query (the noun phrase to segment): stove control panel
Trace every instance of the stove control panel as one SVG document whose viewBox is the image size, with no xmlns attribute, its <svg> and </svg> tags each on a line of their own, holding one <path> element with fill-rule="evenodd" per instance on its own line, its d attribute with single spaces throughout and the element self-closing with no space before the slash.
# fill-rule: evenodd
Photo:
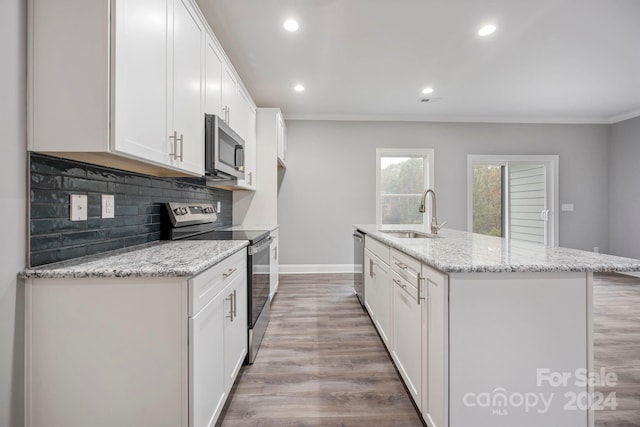
<svg viewBox="0 0 640 427">
<path fill-rule="evenodd" d="M 181 203 L 171 202 L 166 204 L 167 210 L 172 223 L 173 227 L 177 227 L 189 225 L 215 222 L 217 219 L 217 214 L 212 204 L 208 203 Z"/>
</svg>

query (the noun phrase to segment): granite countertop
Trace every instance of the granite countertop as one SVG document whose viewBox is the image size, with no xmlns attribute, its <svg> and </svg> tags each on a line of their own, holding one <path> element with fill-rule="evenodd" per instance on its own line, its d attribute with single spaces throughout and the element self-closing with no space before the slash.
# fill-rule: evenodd
<svg viewBox="0 0 640 427">
<path fill-rule="evenodd" d="M 245 240 L 221 240 L 217 241 L 161 241 L 142 246 L 105 253 L 42 266 L 24 270 L 19 276 L 24 279 L 29 278 L 99 278 L 122 277 L 190 277 L 196 275 L 246 247 L 249 242 Z"/>
<path fill-rule="evenodd" d="M 626 258 L 559 247 L 553 247 L 448 229 L 441 229 L 436 238 L 418 239 L 392 237 L 382 232 L 393 228 L 369 224 L 353 226 L 369 236 L 403 252 L 434 268 L 446 273 L 485 272 L 585 272 L 640 271 L 640 260 Z M 425 231 L 422 226 L 414 230 Z M 404 231 L 412 228 L 403 226 Z"/>
<path fill-rule="evenodd" d="M 253 231 L 261 231 L 263 230 L 271 232 L 279 228 L 279 225 L 275 224 L 256 224 L 254 225 L 234 225 L 220 228 L 219 231 L 238 231 L 242 230 Z"/>
</svg>

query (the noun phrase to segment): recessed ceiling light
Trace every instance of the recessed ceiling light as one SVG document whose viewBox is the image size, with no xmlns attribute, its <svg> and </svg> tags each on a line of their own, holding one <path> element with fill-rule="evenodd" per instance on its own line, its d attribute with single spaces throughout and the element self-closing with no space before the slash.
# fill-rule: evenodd
<svg viewBox="0 0 640 427">
<path fill-rule="evenodd" d="M 297 92 L 303 92 L 305 89 L 303 85 L 299 84 L 298 83 L 295 87 L 294 85 L 294 90 Z"/>
<path fill-rule="evenodd" d="M 429 94 L 433 93 L 434 89 L 430 87 L 427 87 L 422 90 L 422 94 Z"/>
<path fill-rule="evenodd" d="M 479 29 L 478 34 L 480 36 L 487 36 L 495 32 L 496 28 L 496 26 L 491 24 L 483 26 Z"/>
<path fill-rule="evenodd" d="M 297 21 L 293 19 L 289 19 L 285 21 L 283 25 L 286 30 L 292 32 L 294 32 L 298 30 L 299 29 L 299 25 Z"/>
</svg>

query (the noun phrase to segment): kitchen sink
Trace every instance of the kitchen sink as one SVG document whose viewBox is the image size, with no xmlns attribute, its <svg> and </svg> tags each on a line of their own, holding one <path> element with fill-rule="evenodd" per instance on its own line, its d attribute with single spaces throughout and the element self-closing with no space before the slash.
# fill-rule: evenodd
<svg viewBox="0 0 640 427">
<path fill-rule="evenodd" d="M 421 239 L 428 238 L 436 238 L 439 236 L 432 234 L 416 231 L 395 230 L 389 231 L 381 231 L 381 232 L 390 236 L 390 237 L 405 238 Z"/>
</svg>

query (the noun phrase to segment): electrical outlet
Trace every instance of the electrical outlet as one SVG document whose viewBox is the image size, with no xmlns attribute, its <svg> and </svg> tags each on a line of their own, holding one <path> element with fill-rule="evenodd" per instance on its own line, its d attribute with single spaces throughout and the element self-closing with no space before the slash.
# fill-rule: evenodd
<svg viewBox="0 0 640 427">
<path fill-rule="evenodd" d="M 102 218 L 115 218 L 115 199 L 114 195 L 109 195 L 103 194 L 101 198 L 102 208 Z"/>
<path fill-rule="evenodd" d="M 216 213 L 220 213 L 221 211 L 221 202 L 219 201 L 216 202 L 216 208 L 215 206 Z"/>
<path fill-rule="evenodd" d="M 593 252 L 598 253 L 599 253 L 599 247 L 596 246 L 596 248 L 595 246 Z"/>
<path fill-rule="evenodd" d="M 70 221 L 87 221 L 88 201 L 87 195 L 72 194 L 70 197 L 70 203 L 71 207 L 70 212 Z"/>
</svg>

